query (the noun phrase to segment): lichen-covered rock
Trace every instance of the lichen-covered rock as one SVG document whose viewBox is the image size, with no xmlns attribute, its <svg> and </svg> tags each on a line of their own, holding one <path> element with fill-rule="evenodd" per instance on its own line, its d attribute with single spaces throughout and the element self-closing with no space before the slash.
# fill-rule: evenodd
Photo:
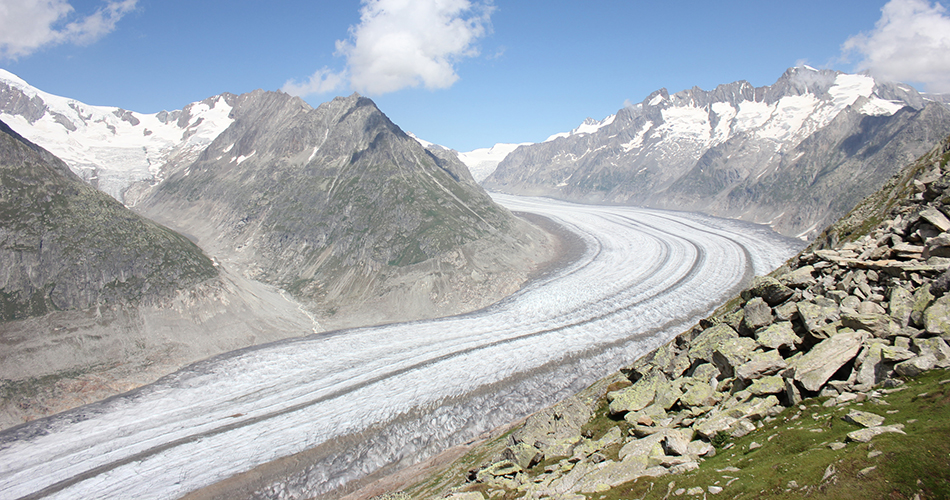
<svg viewBox="0 0 950 500">
<path fill-rule="evenodd" d="M 858 387 L 868 391 L 872 386 L 884 380 L 887 375 L 887 370 L 883 362 L 883 348 L 887 346 L 886 342 L 878 340 L 879 341 L 873 341 L 865 345 L 858 356 L 855 365 L 856 374 L 855 383 Z"/>
<path fill-rule="evenodd" d="M 876 427 L 882 425 L 886 419 L 879 415 L 873 413 L 856 410 L 851 410 L 848 414 L 842 417 L 845 421 L 865 428 Z"/>
<path fill-rule="evenodd" d="M 920 355 L 925 355 L 929 354 L 934 356 L 937 361 L 935 366 L 942 367 L 950 366 L 950 346 L 941 338 L 937 337 L 935 338 L 917 338 L 913 340 L 912 351 Z"/>
<path fill-rule="evenodd" d="M 502 454 L 502 458 L 510 461 L 516 464 L 523 469 L 528 469 L 541 462 L 544 458 L 544 453 L 534 446 L 524 442 L 507 446 Z"/>
<path fill-rule="evenodd" d="M 813 275 L 815 267 L 810 265 L 806 265 L 785 274 L 779 278 L 780 282 L 790 287 L 807 287 L 815 283 L 816 281 Z"/>
<path fill-rule="evenodd" d="M 734 376 L 734 369 L 748 361 L 753 351 L 759 345 L 755 340 L 747 337 L 738 337 L 724 340 L 715 348 L 712 357 L 712 362 L 718 369 L 723 376 L 727 378 Z"/>
<path fill-rule="evenodd" d="M 945 338 L 950 338 L 950 295 L 945 295 L 933 302 L 930 306 L 926 308 L 923 314 L 923 326 L 928 333 L 941 336 Z"/>
<path fill-rule="evenodd" d="M 770 375 L 754 380 L 753 382 L 746 390 L 755 396 L 764 396 L 772 394 L 781 394 L 786 390 L 785 381 L 781 376 Z"/>
<path fill-rule="evenodd" d="M 798 311 L 807 331 L 814 336 L 818 337 L 823 336 L 821 328 L 840 319 L 840 313 L 838 305 L 832 300 L 820 295 L 812 301 L 803 301 L 798 303 Z"/>
<path fill-rule="evenodd" d="M 794 378 L 808 391 L 817 392 L 834 373 L 848 362 L 855 358 L 867 334 L 860 332 L 846 332 L 834 336 L 817 344 L 807 353 L 789 364 L 789 369 L 794 371 Z"/>
<path fill-rule="evenodd" d="M 873 427 L 854 431 L 847 434 L 847 438 L 849 441 L 865 443 L 869 442 L 874 437 L 884 433 L 892 433 L 907 434 L 903 431 L 904 425 L 902 424 L 893 424 L 895 425 Z"/>
<path fill-rule="evenodd" d="M 773 277 L 766 276 L 764 277 L 755 277 L 751 286 L 747 291 L 743 292 L 743 298 L 748 301 L 753 298 L 761 298 L 770 306 L 774 306 L 782 303 L 794 294 L 794 291 Z"/>
<path fill-rule="evenodd" d="M 898 374 L 907 377 L 916 377 L 925 371 L 933 369 L 937 363 L 936 357 L 932 354 L 925 354 L 923 355 L 914 357 L 903 362 L 897 364 L 894 369 Z"/>
<path fill-rule="evenodd" d="M 748 331 L 753 331 L 771 324 L 773 320 L 772 309 L 761 297 L 755 297 L 747 302 L 743 309 L 743 324 Z"/>
<path fill-rule="evenodd" d="M 592 415 L 591 408 L 573 396 L 529 417 L 521 427 L 512 433 L 509 444 L 525 443 L 535 446 L 548 457 L 563 456 L 569 456 L 572 448 L 581 438 L 580 433 L 581 427 L 589 421 Z"/>
<path fill-rule="evenodd" d="M 710 383 L 697 380 L 683 386 L 687 390 L 679 398 L 680 405 L 687 408 L 696 407 L 710 406 L 718 402 L 720 398 L 718 397 L 716 392 Z"/>
<path fill-rule="evenodd" d="M 870 313 L 870 314 L 855 313 L 853 314 L 841 314 L 841 320 L 842 326 L 858 330 L 864 330 L 879 338 L 885 338 L 900 331 L 900 326 L 887 315 Z"/>
<path fill-rule="evenodd" d="M 702 361 L 710 362 L 714 351 L 720 344 L 730 339 L 739 338 L 738 334 L 731 326 L 724 324 L 718 324 L 705 330 L 701 333 L 691 342 L 688 355 L 691 362 Z"/>
<path fill-rule="evenodd" d="M 756 339 L 760 345 L 769 349 L 791 349 L 802 340 L 795 334 L 791 321 L 780 321 L 769 326 L 765 329 L 756 333 Z"/>
<path fill-rule="evenodd" d="M 748 381 L 777 373 L 787 367 L 787 363 L 778 351 L 772 350 L 768 351 L 754 351 L 747 362 L 735 369 L 735 377 Z"/>
<path fill-rule="evenodd" d="M 652 404 L 656 396 L 657 389 L 661 382 L 667 382 L 661 372 L 653 371 L 646 375 L 631 386 L 621 390 L 608 393 L 607 398 L 609 402 L 609 410 L 612 415 L 620 415 L 641 410 Z"/>
</svg>

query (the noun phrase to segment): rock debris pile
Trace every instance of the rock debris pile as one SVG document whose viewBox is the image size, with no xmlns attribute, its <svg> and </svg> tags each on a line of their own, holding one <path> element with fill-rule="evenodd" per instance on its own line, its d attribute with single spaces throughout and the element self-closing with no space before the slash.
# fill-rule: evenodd
<svg viewBox="0 0 950 500">
<path fill-rule="evenodd" d="M 827 407 L 878 397 L 881 391 L 903 384 L 902 378 L 915 376 L 926 370 L 950 367 L 950 219 L 950 170 L 945 171 L 950 146 L 946 141 L 908 184 L 903 199 L 886 210 L 884 220 L 857 240 L 824 248 L 815 244 L 768 277 L 757 277 L 750 288 L 712 317 L 624 369 L 605 394 L 608 430 L 598 438 L 582 429 L 595 417 L 597 405 L 573 397 L 531 417 L 509 437 L 506 449 L 494 461 L 470 472 L 469 482 L 486 484 L 489 490 L 517 490 L 529 498 L 581 499 L 643 476 L 658 476 L 694 470 L 725 441 L 747 435 L 789 407 L 798 406 L 805 397 L 828 396 Z M 861 428 L 848 435 L 850 441 L 865 442 L 884 432 L 901 432 L 901 425 L 885 425 L 881 417 L 853 410 L 846 419 Z M 480 492 L 467 492 L 473 498 L 481 498 Z"/>
</svg>

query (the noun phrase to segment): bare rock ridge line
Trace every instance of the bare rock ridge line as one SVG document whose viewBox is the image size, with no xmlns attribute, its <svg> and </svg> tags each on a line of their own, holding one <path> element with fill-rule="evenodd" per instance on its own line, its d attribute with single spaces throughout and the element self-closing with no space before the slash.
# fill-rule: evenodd
<svg viewBox="0 0 950 500">
<path fill-rule="evenodd" d="M 246 276 L 285 289 L 315 313 L 322 324 L 337 327 L 417 319 L 473 310 L 491 303 L 517 289 L 534 266 L 550 258 L 551 241 L 547 235 L 495 204 L 452 153 L 438 148 L 425 149 L 391 122 L 369 99 L 356 95 L 335 99 L 314 109 L 298 98 L 275 92 L 257 92 L 236 97 L 231 115 L 234 122 L 205 149 L 195 163 L 168 172 L 166 179 L 141 198 L 135 209 L 186 233 L 199 236 L 199 244 L 222 263 L 239 270 Z"/>
<path fill-rule="evenodd" d="M 802 67 L 790 69 L 771 86 L 755 87 L 744 81 L 721 85 L 709 92 L 695 87 L 672 95 L 663 89 L 599 122 L 589 121 L 571 133 L 555 135 L 547 141 L 514 149 L 482 183 L 489 189 L 513 194 L 536 195 L 583 202 L 616 203 L 701 212 L 767 224 L 786 236 L 810 239 L 877 189 L 902 166 L 912 162 L 950 132 L 950 108 L 936 97 L 921 95 L 908 86 L 876 80 L 870 77 Z"/>
<path fill-rule="evenodd" d="M 789 408 L 798 407 L 806 397 L 824 396 L 826 408 L 879 398 L 909 378 L 935 368 L 950 367 L 950 136 L 825 231 L 814 244 L 768 276 L 756 278 L 751 287 L 690 330 L 585 391 L 528 418 L 497 446 L 474 452 L 492 457 L 461 477 L 459 467 L 432 471 L 429 479 L 407 490 L 413 498 L 484 499 L 483 490 L 497 495 L 518 492 L 525 498 L 586 498 L 643 477 L 656 477 L 695 470 L 727 440 L 743 437 Z M 843 418 L 855 426 L 844 442 L 829 445 L 836 451 L 884 433 L 903 433 L 904 426 L 872 412 L 854 410 Z M 595 439 L 581 431 L 601 410 L 620 420 Z M 727 484 L 708 490 L 712 493 L 730 492 Z M 403 498 L 403 493 L 373 498 Z M 356 493 L 347 499 L 367 498 Z"/>
</svg>

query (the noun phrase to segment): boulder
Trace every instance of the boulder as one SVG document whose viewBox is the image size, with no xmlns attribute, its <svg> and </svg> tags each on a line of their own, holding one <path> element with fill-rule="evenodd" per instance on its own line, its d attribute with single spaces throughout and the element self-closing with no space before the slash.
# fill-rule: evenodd
<svg viewBox="0 0 950 500">
<path fill-rule="evenodd" d="M 772 375 L 779 372 L 787 367 L 787 363 L 777 351 L 773 350 L 767 351 L 755 351 L 747 362 L 735 369 L 735 377 L 747 381 L 754 380 L 768 375 Z"/>
<path fill-rule="evenodd" d="M 950 295 L 945 295 L 935 301 L 925 309 L 922 320 L 924 328 L 928 333 L 946 338 L 950 338 Z"/>
<path fill-rule="evenodd" d="M 797 303 L 791 300 L 773 308 L 773 312 L 776 320 L 785 322 L 794 320 L 794 319 L 798 318 L 798 312 Z"/>
<path fill-rule="evenodd" d="M 894 369 L 898 374 L 907 377 L 916 377 L 925 371 L 933 369 L 937 363 L 936 357 L 932 354 L 924 354 L 926 355 L 917 356 L 896 365 Z"/>
<path fill-rule="evenodd" d="M 763 396 L 773 394 L 782 394 L 786 391 L 785 381 L 782 377 L 773 375 L 756 379 L 746 390 L 755 396 Z"/>
<path fill-rule="evenodd" d="M 930 292 L 931 284 L 924 284 L 917 289 L 913 295 L 913 304 L 910 317 L 910 324 L 914 326 L 925 326 L 924 314 L 926 310 L 933 302 L 935 298 Z M 942 323 L 946 316 L 942 310 L 939 318 Z"/>
<path fill-rule="evenodd" d="M 664 344 L 651 354 L 643 357 L 644 362 L 635 363 L 629 370 L 637 372 L 639 376 L 648 371 L 651 367 L 655 367 L 664 372 L 670 379 L 674 379 L 680 376 L 689 368 L 690 364 L 687 353 L 677 348 L 675 341 Z"/>
<path fill-rule="evenodd" d="M 839 320 L 840 318 L 840 312 L 837 304 L 832 300 L 822 296 L 818 296 L 812 301 L 803 301 L 798 303 L 798 308 L 799 316 L 804 324 L 807 331 L 818 339 L 825 336 L 821 331 L 822 328 Z"/>
<path fill-rule="evenodd" d="M 590 408 L 576 397 L 572 396 L 556 404 L 529 417 L 522 426 L 513 432 L 509 439 L 510 444 L 526 443 L 535 446 L 548 457 L 563 456 L 569 456 L 574 445 L 581 440 L 581 427 L 587 423 L 593 415 Z"/>
<path fill-rule="evenodd" d="M 691 455 L 710 458 L 716 455 L 715 447 L 711 444 L 707 442 L 699 440 L 694 440 L 689 443 L 688 448 L 688 453 Z"/>
<path fill-rule="evenodd" d="M 743 309 L 743 325 L 750 331 L 755 331 L 760 328 L 770 325 L 773 321 L 772 310 L 770 306 L 760 297 L 755 297 L 747 302 Z"/>
<path fill-rule="evenodd" d="M 622 447 L 619 452 L 618 456 L 621 461 L 625 461 L 637 457 L 646 459 L 656 456 L 662 456 L 665 454 L 661 443 L 669 436 L 682 437 L 680 433 L 672 429 L 662 429 L 661 431 L 640 439 L 632 440 Z"/>
<path fill-rule="evenodd" d="M 867 334 L 862 332 L 844 332 L 822 341 L 813 347 L 809 352 L 789 363 L 789 370 L 794 370 L 794 379 L 800 383 L 807 391 L 817 392 L 834 373 L 848 362 L 855 358 Z"/>
<path fill-rule="evenodd" d="M 881 314 L 843 313 L 840 318 L 842 326 L 858 330 L 864 330 L 879 338 L 886 338 L 891 335 L 897 333 L 900 329 L 899 325 L 891 319 L 889 315 Z"/>
<path fill-rule="evenodd" d="M 785 274 L 779 278 L 779 282 L 788 286 L 793 287 L 805 288 L 815 283 L 816 281 L 813 275 L 815 271 L 815 266 L 807 265 L 799 268 L 791 272 Z"/>
<path fill-rule="evenodd" d="M 713 353 L 718 346 L 727 340 L 739 337 L 738 333 L 731 327 L 726 324 L 718 324 L 705 330 L 701 333 L 691 342 L 688 354 L 690 360 L 693 364 L 697 361 L 711 361 Z"/>
<path fill-rule="evenodd" d="M 715 348 L 712 357 L 712 361 L 723 377 L 728 378 L 733 377 L 735 368 L 747 362 L 758 344 L 754 339 L 743 337 L 738 337 L 724 340 Z"/>
<path fill-rule="evenodd" d="M 760 345 L 769 349 L 793 349 L 796 344 L 801 342 L 801 340 L 794 331 L 791 321 L 781 321 L 776 323 L 771 324 L 767 328 L 756 333 L 756 339 Z"/>
<path fill-rule="evenodd" d="M 643 377 L 631 386 L 617 391 L 610 392 L 606 395 L 609 402 L 609 410 L 612 415 L 620 415 L 641 410 L 652 404 L 656 396 L 658 386 L 661 382 L 667 383 L 664 375 L 658 371 L 653 371 Z"/>
<path fill-rule="evenodd" d="M 848 414 L 841 418 L 848 422 L 865 428 L 877 427 L 883 424 L 885 418 L 877 414 L 855 410 L 851 410 Z"/>
<path fill-rule="evenodd" d="M 712 363 L 703 363 L 695 367 L 693 371 L 691 378 L 706 382 L 710 382 L 719 377 L 720 373 L 718 369 Z"/>
<path fill-rule="evenodd" d="M 516 464 L 522 469 L 529 469 L 544 460 L 544 453 L 534 446 L 527 443 L 522 442 L 506 447 L 502 454 L 502 458 Z"/>
<path fill-rule="evenodd" d="M 893 424 L 895 425 L 873 427 L 854 431 L 847 434 L 848 441 L 865 443 L 869 442 L 872 438 L 884 433 L 892 433 L 907 434 L 903 431 L 904 425 L 902 424 Z"/>
<path fill-rule="evenodd" d="M 748 301 L 753 298 L 761 298 L 770 306 L 774 306 L 782 303 L 794 294 L 794 290 L 783 284 L 778 280 L 769 276 L 761 277 L 756 276 L 753 280 L 751 287 L 742 294 L 744 300 Z"/>
<path fill-rule="evenodd" d="M 678 433 L 669 433 L 661 442 L 661 444 L 665 454 L 671 456 L 687 456 L 689 453 L 689 441 L 680 434 Z"/>
<path fill-rule="evenodd" d="M 950 257 L 950 234 L 944 232 L 934 237 L 930 238 L 925 242 L 924 249 L 922 256 L 923 259 L 928 259 L 932 257 L 941 257 L 945 258 Z"/>
<path fill-rule="evenodd" d="M 919 338 L 914 338 L 911 350 L 920 355 L 925 355 L 929 354 L 934 356 L 936 360 L 936 366 L 944 368 L 950 366 L 950 347 L 941 337 L 923 339 Z"/>
<path fill-rule="evenodd" d="M 717 403 L 721 398 L 709 382 L 705 382 L 697 380 L 683 387 L 687 389 L 684 394 L 680 396 L 679 401 L 680 405 L 687 408 L 711 406 Z"/>
<path fill-rule="evenodd" d="M 887 378 L 887 369 L 884 364 L 883 353 L 883 348 L 887 346 L 886 342 L 877 340 L 870 342 L 864 346 L 857 358 L 855 366 L 856 373 L 855 384 L 864 390 L 870 390 L 871 387 Z"/>
<path fill-rule="evenodd" d="M 947 232 L 950 228 L 950 222 L 945 215 L 933 207 L 928 207 L 920 212 L 920 217 L 928 222 L 938 229 L 941 232 Z"/>
<path fill-rule="evenodd" d="M 915 353 L 908 348 L 899 346 L 883 345 L 881 348 L 881 355 L 884 361 L 894 363 L 905 361 L 915 357 Z"/>
</svg>

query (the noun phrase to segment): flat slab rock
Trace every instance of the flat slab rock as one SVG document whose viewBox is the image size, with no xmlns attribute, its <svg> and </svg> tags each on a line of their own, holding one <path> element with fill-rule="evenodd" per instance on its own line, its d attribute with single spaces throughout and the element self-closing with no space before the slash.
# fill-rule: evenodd
<svg viewBox="0 0 950 500">
<path fill-rule="evenodd" d="M 815 346 L 807 353 L 791 363 L 789 368 L 795 370 L 795 379 L 807 390 L 817 392 L 835 372 L 851 360 L 855 358 L 868 334 L 864 332 L 844 332 L 824 340 Z"/>
<path fill-rule="evenodd" d="M 903 431 L 904 425 L 902 424 L 893 424 L 895 425 L 884 426 L 880 426 L 857 430 L 852 432 L 848 433 L 847 438 L 850 441 L 865 443 L 870 441 L 872 438 L 885 433 L 892 433 L 907 434 Z"/>
<path fill-rule="evenodd" d="M 877 414 L 855 410 L 851 410 L 843 419 L 848 422 L 865 428 L 880 427 L 884 422 L 885 418 Z"/>
</svg>

